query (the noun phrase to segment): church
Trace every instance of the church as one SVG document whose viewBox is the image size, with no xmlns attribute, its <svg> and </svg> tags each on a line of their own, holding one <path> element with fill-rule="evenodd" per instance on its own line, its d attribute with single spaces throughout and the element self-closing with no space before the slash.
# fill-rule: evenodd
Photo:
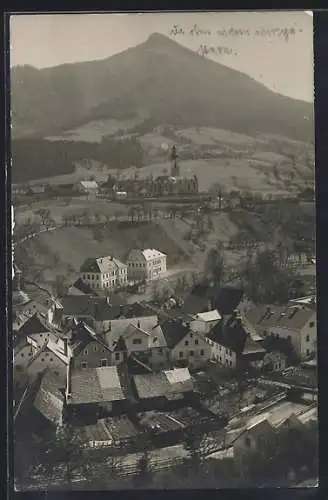
<svg viewBox="0 0 328 500">
<path fill-rule="evenodd" d="M 122 180 L 114 187 L 117 192 L 123 191 L 130 195 L 159 196 L 184 195 L 197 194 L 199 189 L 198 184 L 198 179 L 196 175 L 190 176 L 181 176 L 178 154 L 175 146 L 173 146 L 170 155 L 171 169 L 170 175 L 161 175 L 155 178 L 151 177 L 140 179 L 139 178 Z"/>
</svg>

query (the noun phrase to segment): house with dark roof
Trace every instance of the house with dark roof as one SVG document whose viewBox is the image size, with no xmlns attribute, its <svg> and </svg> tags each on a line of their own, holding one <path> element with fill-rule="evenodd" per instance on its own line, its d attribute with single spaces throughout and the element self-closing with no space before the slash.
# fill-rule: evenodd
<svg viewBox="0 0 328 500">
<path fill-rule="evenodd" d="M 66 295 L 59 301 L 53 302 L 48 312 L 48 322 L 55 325 L 63 325 L 74 318 L 88 322 L 97 332 L 105 332 L 108 328 L 109 323 L 117 314 L 117 308 L 113 308 L 108 299 L 110 298 L 93 296 L 83 294 L 79 295 Z"/>
<path fill-rule="evenodd" d="M 163 333 L 170 351 L 170 361 L 174 364 L 178 364 L 187 365 L 193 368 L 199 367 L 205 364 L 210 359 L 211 349 L 204 335 L 200 333 L 193 331 L 187 326 L 178 321 L 167 319 L 162 325 Z"/>
<path fill-rule="evenodd" d="M 244 291 L 240 289 L 229 287 L 220 287 L 216 285 L 203 283 L 196 285 L 190 293 L 184 298 L 183 312 L 194 315 L 201 313 L 217 310 L 221 316 L 232 314 L 234 310 L 238 309 L 238 308 L 244 299 Z"/>
<path fill-rule="evenodd" d="M 55 340 L 61 336 L 61 332 L 48 323 L 47 317 L 36 311 L 33 315 L 30 315 L 20 320 L 16 320 L 14 335 L 14 344 L 19 343 L 22 339 L 26 339 L 28 337 L 34 340 L 40 347 L 49 340 Z"/>
<path fill-rule="evenodd" d="M 66 400 L 68 412 L 71 418 L 81 419 L 85 422 L 92 420 L 97 420 L 113 413 L 118 413 L 126 411 L 126 406 L 127 396 L 121 381 L 119 371 L 116 366 L 104 366 L 106 367 L 79 369 L 69 368 L 67 377 Z"/>
<path fill-rule="evenodd" d="M 317 322 L 315 309 L 304 305 L 297 304 L 295 305 L 279 306 L 273 305 L 262 305 L 254 306 L 246 312 L 247 318 L 259 335 L 266 337 L 272 336 L 278 339 L 283 339 L 288 340 L 293 347 L 296 354 L 301 360 L 305 360 L 315 356 L 317 348 L 316 346 L 317 340 Z"/>
<path fill-rule="evenodd" d="M 228 368 L 234 369 L 248 366 L 257 367 L 262 367 L 265 350 L 259 343 L 254 342 L 243 326 L 242 321 L 236 314 L 227 317 L 213 328 L 206 336 L 208 344 L 211 348 L 211 354 L 210 359 Z"/>
</svg>

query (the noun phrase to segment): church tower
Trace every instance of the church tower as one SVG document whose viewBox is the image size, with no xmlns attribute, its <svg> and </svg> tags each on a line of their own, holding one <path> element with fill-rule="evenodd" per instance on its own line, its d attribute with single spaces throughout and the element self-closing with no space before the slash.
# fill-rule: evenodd
<svg viewBox="0 0 328 500">
<path fill-rule="evenodd" d="M 170 156 L 171 164 L 171 176 L 174 177 L 180 177 L 180 167 L 178 161 L 178 156 L 175 145 L 174 147 L 173 145 Z"/>
</svg>

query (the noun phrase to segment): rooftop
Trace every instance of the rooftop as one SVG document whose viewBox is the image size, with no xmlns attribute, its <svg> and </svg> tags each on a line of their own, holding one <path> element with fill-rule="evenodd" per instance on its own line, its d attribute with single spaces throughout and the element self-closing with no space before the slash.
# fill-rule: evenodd
<svg viewBox="0 0 328 500">
<path fill-rule="evenodd" d="M 162 329 L 168 348 L 172 348 L 176 345 L 189 333 L 190 329 L 186 326 L 179 322 L 172 319 L 168 319 L 161 324 Z"/>
<path fill-rule="evenodd" d="M 70 376 L 70 389 L 71 397 L 68 403 L 76 405 L 80 404 L 101 403 L 124 400 L 125 396 L 122 389 L 118 371 L 116 366 L 105 367 L 72 370 Z"/>
<path fill-rule="evenodd" d="M 71 316 L 89 316 L 97 321 L 101 321 L 108 320 L 112 319 L 115 314 L 111 305 L 107 302 L 106 298 L 102 297 L 90 297 L 87 295 L 66 295 L 61 299 L 61 303 L 64 311 L 64 315 Z"/>
<path fill-rule="evenodd" d="M 292 306 L 260 305 L 254 307 L 247 311 L 247 320 L 257 329 L 262 331 L 265 329 L 275 327 L 285 328 L 297 331 L 301 330 L 311 318 L 315 316 L 315 311 L 305 306 Z"/>
<path fill-rule="evenodd" d="M 97 189 L 98 187 L 98 185 L 96 181 L 80 181 L 80 183 L 84 188 L 89 189 Z"/>
<path fill-rule="evenodd" d="M 141 375 L 134 375 L 133 378 L 137 393 L 140 399 L 144 399 L 169 396 L 174 394 L 178 394 L 186 392 L 191 392 L 193 389 L 193 384 L 188 368 L 176 368 L 176 369 L 164 371 L 157 373 L 153 373 Z"/>
<path fill-rule="evenodd" d="M 47 420 L 56 425 L 60 425 L 62 422 L 64 403 L 64 394 L 61 379 L 51 372 L 47 370 L 42 377 L 39 389 L 34 400 L 34 406 Z"/>
<path fill-rule="evenodd" d="M 230 349 L 237 354 L 250 355 L 254 353 L 259 354 L 264 356 L 265 350 L 258 344 L 253 341 L 247 333 L 244 328 L 241 320 L 231 315 L 224 323 L 220 322 L 213 327 L 207 335 L 206 337 L 220 345 Z"/>
<path fill-rule="evenodd" d="M 200 313 L 198 313 L 195 317 L 195 319 L 197 319 L 201 320 L 205 322 L 217 321 L 221 319 L 221 316 L 217 310 L 216 309 L 211 311 Z"/>
<path fill-rule="evenodd" d="M 80 268 L 80 272 L 85 273 L 85 272 L 96 273 L 112 273 L 115 269 L 117 265 L 115 262 L 113 257 L 109 256 L 103 256 L 105 257 L 91 258 L 87 258 Z M 117 259 L 115 259 L 118 263 Z"/>
</svg>

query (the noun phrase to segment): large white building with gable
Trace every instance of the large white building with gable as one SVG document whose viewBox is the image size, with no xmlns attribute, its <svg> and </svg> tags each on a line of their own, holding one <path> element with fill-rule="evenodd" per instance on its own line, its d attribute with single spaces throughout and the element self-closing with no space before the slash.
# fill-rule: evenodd
<svg viewBox="0 0 328 500">
<path fill-rule="evenodd" d="M 167 256 L 163 253 L 155 249 L 132 249 L 129 253 L 127 260 L 128 278 L 130 280 L 153 280 L 158 278 L 166 272 L 166 262 Z"/>
</svg>

